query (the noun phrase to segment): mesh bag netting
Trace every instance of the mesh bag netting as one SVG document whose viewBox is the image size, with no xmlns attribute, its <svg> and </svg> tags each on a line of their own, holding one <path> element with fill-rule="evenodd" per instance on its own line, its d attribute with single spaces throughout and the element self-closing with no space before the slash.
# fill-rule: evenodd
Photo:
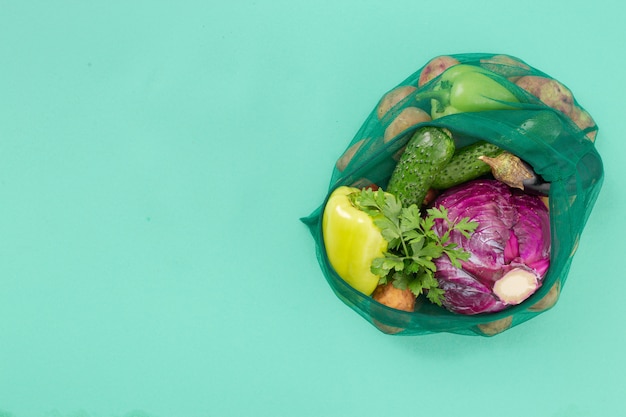
<svg viewBox="0 0 626 417">
<path fill-rule="evenodd" d="M 452 55 L 434 58 L 383 96 L 339 157 L 333 169 L 326 198 L 310 215 L 301 219 L 308 227 L 315 241 L 317 258 L 324 276 L 337 297 L 365 319 L 385 333 L 415 335 L 445 332 L 467 335 L 491 336 L 522 323 L 542 313 L 554 305 L 564 285 L 583 230 L 601 188 L 603 173 L 602 161 L 594 145 L 597 127 L 588 112 L 584 109 L 565 85 L 521 60 L 510 55 L 474 53 Z M 456 314 L 419 298 L 414 312 L 407 312 L 391 308 L 354 289 L 338 276 L 330 264 L 325 250 L 322 229 L 322 217 L 325 204 L 332 191 L 341 186 L 366 187 L 373 185 L 385 189 L 397 163 L 398 156 L 415 131 L 424 126 L 442 127 L 452 132 L 456 147 L 461 148 L 481 140 L 489 142 L 521 158 L 548 184 L 551 237 L 550 266 L 539 289 L 524 302 L 495 313 L 470 315 Z M 518 101 L 505 110 L 464 111 L 437 118 L 410 118 L 410 111 L 418 108 L 421 114 L 430 114 L 434 105 L 430 94 L 444 69 L 459 64 L 481 67 L 498 75 L 498 81 L 517 96 Z M 385 101 L 394 92 L 404 92 L 396 95 L 403 98 L 380 111 Z"/>
</svg>

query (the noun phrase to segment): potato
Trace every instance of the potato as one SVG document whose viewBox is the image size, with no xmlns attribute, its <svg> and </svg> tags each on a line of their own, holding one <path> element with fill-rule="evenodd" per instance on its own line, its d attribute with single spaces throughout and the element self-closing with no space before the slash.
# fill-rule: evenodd
<svg viewBox="0 0 626 417">
<path fill-rule="evenodd" d="M 530 75 L 524 76 L 517 80 L 516 84 L 520 87 L 536 97 L 548 106 L 560 111 L 569 116 L 572 114 L 574 106 L 574 99 L 571 91 L 557 80 L 541 76 Z"/>
<path fill-rule="evenodd" d="M 377 110 L 377 115 L 379 119 L 382 119 L 385 114 L 392 108 L 411 94 L 417 90 L 417 88 L 413 86 L 408 85 L 406 86 L 401 86 L 397 87 L 385 94 L 379 103 Z"/>
<path fill-rule="evenodd" d="M 493 336 L 506 330 L 510 328 L 512 324 L 513 316 L 509 316 L 504 318 L 487 323 L 481 324 L 477 326 L 482 333 L 488 336 Z"/>
<path fill-rule="evenodd" d="M 558 280 L 551 288 L 547 294 L 537 302 L 530 307 L 529 308 L 530 311 L 537 312 L 548 310 L 554 306 L 558 300 L 560 294 L 561 286 Z"/>
<path fill-rule="evenodd" d="M 422 86 L 438 76 L 442 73 L 448 68 L 454 65 L 459 64 L 458 60 L 450 56 L 444 55 L 432 58 L 421 71 L 418 82 L 418 86 Z"/>
<path fill-rule="evenodd" d="M 336 166 L 339 171 L 343 172 L 349 164 L 354 156 L 358 150 L 363 144 L 365 141 L 365 139 L 362 139 L 350 146 L 344 153 L 336 162 Z"/>
<path fill-rule="evenodd" d="M 574 105 L 572 112 L 569 116 L 574 123 L 582 130 L 592 127 L 596 126 L 595 122 L 589 113 L 577 105 Z M 587 133 L 586 137 L 593 142 L 594 142 L 597 134 L 597 130 L 594 130 Z"/>
<path fill-rule="evenodd" d="M 482 59 L 480 61 L 483 67 L 487 69 L 503 76 L 514 82 L 524 75 L 528 73 L 530 67 L 516 58 L 506 55 L 500 54 L 502 55 L 496 55 L 490 58 Z"/>
<path fill-rule="evenodd" d="M 385 143 L 389 141 L 405 130 L 417 124 L 431 120 L 431 116 L 425 111 L 416 107 L 407 107 L 398 114 L 385 130 L 383 139 Z"/>
<path fill-rule="evenodd" d="M 414 294 L 408 289 L 401 290 L 393 286 L 392 282 L 388 282 L 387 284 L 379 285 L 374 291 L 372 295 L 373 298 L 380 303 L 392 308 L 409 312 L 413 312 L 415 308 L 415 302 L 416 298 Z"/>
<path fill-rule="evenodd" d="M 372 322 L 379 330 L 386 334 L 392 335 L 397 334 L 405 330 L 405 328 L 401 327 L 387 325 L 375 319 Z"/>
<path fill-rule="evenodd" d="M 582 130 L 596 126 L 596 124 L 591 115 L 575 102 L 572 92 L 565 86 L 557 80 L 541 76 L 525 76 L 516 81 L 517 85 L 531 94 L 539 98 L 542 102 L 551 107 L 564 113 Z M 597 129 L 586 133 L 588 139 L 594 142 L 597 134 Z"/>
<path fill-rule="evenodd" d="M 421 299 L 416 299 L 415 295 L 408 289 L 402 290 L 395 288 L 391 282 L 378 286 L 372 295 L 373 299 L 388 307 L 409 312 L 413 312 L 419 309 L 422 303 Z M 406 329 L 403 327 L 393 326 L 382 323 L 374 318 L 373 323 L 378 329 L 387 334 L 396 334 L 401 332 Z"/>
</svg>

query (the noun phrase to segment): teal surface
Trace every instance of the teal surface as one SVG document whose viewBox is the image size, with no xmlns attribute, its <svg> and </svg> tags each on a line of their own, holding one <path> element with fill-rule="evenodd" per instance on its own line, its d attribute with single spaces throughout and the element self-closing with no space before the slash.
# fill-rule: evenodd
<svg viewBox="0 0 626 417">
<path fill-rule="evenodd" d="M 0 0 L 0 417 L 330 416 L 493 415 L 551 417 L 618 416 L 624 412 L 626 349 L 624 255 L 625 166 L 623 159 L 624 38 L 622 5 L 616 1 L 501 2 L 331 1 L 36 2 Z M 605 182 L 581 240 L 559 303 L 550 311 L 491 339 L 443 334 L 417 337 L 385 336 L 342 303 L 326 283 L 315 258 L 313 239 L 300 220 L 324 198 L 334 163 L 381 96 L 436 54 L 497 51 L 520 57 L 566 84 L 600 125 L 596 146 L 604 160 Z"/>
</svg>

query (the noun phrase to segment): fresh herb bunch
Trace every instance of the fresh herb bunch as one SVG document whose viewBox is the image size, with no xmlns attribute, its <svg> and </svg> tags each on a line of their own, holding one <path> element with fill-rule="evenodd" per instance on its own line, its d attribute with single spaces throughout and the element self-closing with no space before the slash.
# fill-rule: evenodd
<svg viewBox="0 0 626 417">
<path fill-rule="evenodd" d="M 444 291 L 438 287 L 438 283 L 434 276 L 437 267 L 432 260 L 446 254 L 454 266 L 461 268 L 460 261 L 469 260 L 469 253 L 457 248 L 457 244 L 449 242 L 451 231 L 456 230 L 468 238 L 478 225 L 478 223 L 469 221 L 467 217 L 452 221 L 448 217 L 448 211 L 443 207 L 426 209 L 426 215 L 422 216 L 419 208 L 414 204 L 405 208 L 395 195 L 379 190 L 366 189 L 350 195 L 351 201 L 354 206 L 370 215 L 388 243 L 388 248 L 384 256 L 374 259 L 371 266 L 371 271 L 380 277 L 380 284 L 385 284 L 391 279 L 395 287 L 401 289 L 409 288 L 415 296 L 426 293 L 427 299 L 440 306 Z M 447 223 L 447 230 L 442 236 L 438 236 L 433 229 L 436 219 L 440 219 Z"/>
</svg>

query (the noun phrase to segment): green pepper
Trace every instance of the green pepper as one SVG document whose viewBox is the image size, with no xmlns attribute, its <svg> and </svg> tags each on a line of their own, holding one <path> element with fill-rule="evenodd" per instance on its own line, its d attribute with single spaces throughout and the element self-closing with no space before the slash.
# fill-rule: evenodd
<svg viewBox="0 0 626 417">
<path fill-rule="evenodd" d="M 371 216 L 356 208 L 350 200 L 349 195 L 360 190 L 352 187 L 342 186 L 333 191 L 326 204 L 323 215 L 322 224 L 322 230 L 326 253 L 331 265 L 340 277 L 352 287 L 366 295 L 371 295 L 379 283 L 379 277 L 371 272 L 371 264 L 374 259 L 383 256 L 387 249 L 387 242 L 374 222 Z"/>
<path fill-rule="evenodd" d="M 463 64 L 459 64 L 449 68 L 441 74 L 432 91 L 417 94 L 416 99 L 431 98 L 431 118 L 436 119 L 451 114 L 463 112 L 471 112 L 510 109 L 514 108 L 508 103 L 516 103 L 520 100 L 505 86 L 508 80 L 499 75 L 480 67 Z"/>
</svg>

